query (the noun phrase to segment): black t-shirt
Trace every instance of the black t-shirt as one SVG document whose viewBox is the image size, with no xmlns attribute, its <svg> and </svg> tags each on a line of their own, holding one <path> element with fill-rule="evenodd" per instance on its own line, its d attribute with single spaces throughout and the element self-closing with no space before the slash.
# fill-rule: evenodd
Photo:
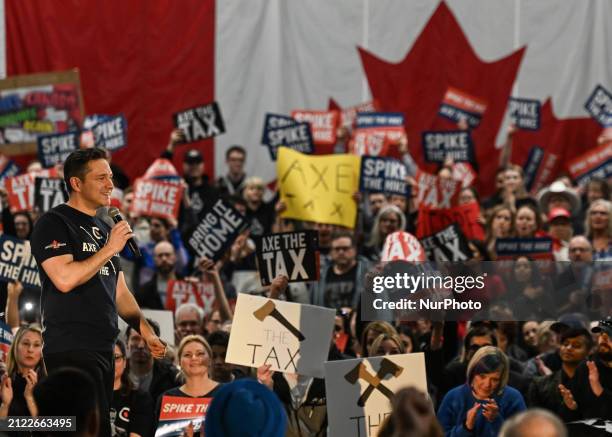
<svg viewBox="0 0 612 437">
<path fill-rule="evenodd" d="M 119 332 L 116 304 L 116 290 L 118 275 L 121 270 L 118 253 L 114 256 L 92 278 L 67 293 L 60 293 L 41 266 L 46 259 L 70 253 L 77 262 L 85 260 L 93 255 L 105 245 L 109 237 L 110 227 L 99 219 L 92 217 L 65 204 L 61 204 L 44 214 L 36 223 L 31 239 L 32 251 L 38 265 L 42 285 L 41 300 L 41 309 L 44 345 L 43 353 L 58 353 L 77 350 L 106 351 L 112 350 L 116 338 Z"/>
<path fill-rule="evenodd" d="M 355 287 L 357 264 L 345 273 L 339 275 L 335 273 L 333 267 L 330 267 L 327 273 L 324 293 L 324 306 L 330 308 L 352 307 L 355 291 Z"/>
<path fill-rule="evenodd" d="M 114 390 L 110 413 L 110 417 L 113 437 L 129 437 L 130 433 L 135 433 L 143 437 L 153 435 L 152 428 L 154 422 L 153 401 L 151 397 L 148 393 L 138 390 L 133 390 L 126 394 L 122 394 L 120 390 Z"/>
</svg>

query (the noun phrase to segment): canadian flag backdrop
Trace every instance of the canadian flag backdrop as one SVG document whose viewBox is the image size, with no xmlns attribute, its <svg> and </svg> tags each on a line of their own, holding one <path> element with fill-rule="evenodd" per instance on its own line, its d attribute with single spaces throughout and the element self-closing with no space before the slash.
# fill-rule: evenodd
<svg viewBox="0 0 612 437">
<path fill-rule="evenodd" d="M 265 112 L 288 114 L 294 109 L 325 109 L 330 98 L 347 107 L 376 98 L 385 110 L 404 112 L 412 155 L 424 166 L 419 134 L 425 130 L 451 130 L 455 125 L 436 114 L 447 87 L 455 87 L 488 102 L 480 124 L 472 131 L 479 167 L 480 189 L 489 193 L 498 158 L 498 145 L 503 143 L 508 119 L 506 109 L 509 96 L 541 100 L 542 104 L 542 128 L 537 133 L 518 132 L 511 160 L 523 166 L 533 145 L 558 156 L 555 172 L 561 172 L 568 160 L 594 146 L 601 127 L 585 111 L 584 104 L 597 84 L 612 90 L 612 30 L 605 20 L 612 15 L 612 3 L 606 0 L 571 2 L 560 0 L 525 1 L 453 0 L 442 2 L 427 0 L 313 0 L 306 2 L 279 0 L 181 0 L 136 0 L 132 1 L 58 0 L 35 1 L 4 0 L 5 68 L 8 75 L 79 68 L 87 113 L 124 113 L 128 117 L 129 146 L 112 157 L 135 178 L 166 146 L 174 112 L 215 100 L 220 104 L 228 132 L 214 139 L 194 144 L 206 153 L 208 173 L 224 171 L 224 152 L 231 144 L 242 144 L 248 149 L 247 170 L 252 175 L 274 175 L 274 166 L 260 142 Z M 175 160 L 178 165 L 187 146 L 179 146 Z"/>
</svg>

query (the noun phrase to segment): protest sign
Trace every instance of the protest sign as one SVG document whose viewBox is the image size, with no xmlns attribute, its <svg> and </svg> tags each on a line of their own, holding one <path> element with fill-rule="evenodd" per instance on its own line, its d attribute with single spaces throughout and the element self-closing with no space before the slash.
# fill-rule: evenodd
<svg viewBox="0 0 612 437">
<path fill-rule="evenodd" d="M 21 281 L 25 287 L 40 288 L 41 284 L 35 259 L 31 252 L 29 242 L 12 237 L 5 234 L 0 234 L 0 282 Z"/>
<path fill-rule="evenodd" d="M 466 238 L 469 240 L 474 239 L 484 241 L 485 237 L 484 229 L 479 221 L 480 213 L 480 208 L 478 202 L 471 202 L 466 204 L 449 208 L 433 208 L 425 206 L 420 206 L 418 215 L 416 236 L 420 239 L 434 234 L 440 231 L 454 223 L 458 224 Z"/>
<path fill-rule="evenodd" d="M 203 218 L 192 234 L 189 239 L 189 244 L 200 257 L 206 257 L 215 261 L 219 260 L 238 235 L 246 228 L 248 224 L 246 219 L 236 210 L 222 199 L 218 199 L 209 210 L 204 213 Z"/>
<path fill-rule="evenodd" d="M 479 125 L 481 119 L 487 107 L 486 101 L 454 87 L 448 87 L 438 112 L 439 115 L 452 121 L 457 122 L 464 120 L 473 128 Z"/>
<path fill-rule="evenodd" d="M 462 188 L 462 182 L 455 180 L 442 179 L 435 175 L 418 170 L 416 178 L 417 184 L 417 203 L 419 207 L 444 208 L 451 208 L 457 204 L 459 194 Z"/>
<path fill-rule="evenodd" d="M 499 259 L 515 259 L 519 256 L 528 256 L 532 259 L 547 260 L 553 260 L 553 255 L 552 251 L 553 247 L 553 240 L 549 237 L 535 237 L 533 238 L 501 238 L 496 240 L 495 247 L 495 251 Z"/>
<path fill-rule="evenodd" d="M 442 163 L 449 155 L 456 162 L 475 162 L 474 147 L 470 132 L 465 130 L 459 130 L 457 131 L 427 131 L 422 133 L 422 141 L 424 157 L 427 162 L 435 162 Z"/>
<path fill-rule="evenodd" d="M 113 152 L 118 150 L 127 146 L 127 120 L 122 114 L 96 124 L 92 129 L 95 147 L 107 149 L 109 151 Z"/>
<path fill-rule="evenodd" d="M 371 193 L 381 192 L 387 194 L 395 194 L 410 197 L 410 187 L 406 180 L 407 172 L 406 167 L 401 161 L 391 158 L 382 158 L 363 156 L 361 160 L 359 188 L 359 192 L 373 192 Z"/>
<path fill-rule="evenodd" d="M 509 115 L 516 127 L 527 130 L 537 130 L 540 128 L 541 112 L 541 103 L 537 100 L 533 99 L 515 98 L 509 98 L 509 110 L 508 108 Z"/>
<path fill-rule="evenodd" d="M 279 127 L 273 128 L 266 126 L 263 133 L 262 143 L 268 147 L 272 160 L 277 160 L 278 148 L 282 146 L 295 150 L 302 153 L 311 154 L 314 152 L 314 144 L 309 123 L 300 123 L 293 121 L 291 125 L 288 120 L 275 115 L 266 115 L 266 123 L 280 125 Z"/>
<path fill-rule="evenodd" d="M 38 150 L 38 158 L 44 168 L 52 167 L 59 163 L 63 163 L 70 154 L 78 149 L 80 145 L 80 132 L 69 132 L 67 133 L 48 135 L 40 135 L 37 140 Z"/>
<path fill-rule="evenodd" d="M 0 183 L 4 183 L 5 179 L 15 176 L 20 172 L 19 168 L 13 161 L 9 159 L 4 155 L 0 154 Z"/>
<path fill-rule="evenodd" d="M 318 231 L 305 231 L 271 234 L 256 238 L 256 254 L 262 286 L 268 286 L 277 275 L 286 275 L 290 282 L 305 282 L 318 280 L 319 268 L 318 243 Z"/>
<path fill-rule="evenodd" d="M 452 170 L 452 179 L 456 181 L 460 181 L 462 187 L 468 187 L 472 185 L 476 178 L 476 174 L 472 167 L 469 163 L 462 162 L 458 162 L 453 165 Z"/>
<path fill-rule="evenodd" d="M 601 85 L 597 85 L 585 104 L 585 108 L 592 117 L 604 127 L 608 127 L 612 126 L 612 93 Z"/>
<path fill-rule="evenodd" d="M 47 135 L 78 130 L 81 124 L 83 116 L 83 103 L 78 70 L 14 76 L 0 80 L 0 137 L 2 141 L 2 153 L 9 155 L 35 154 L 37 150 L 37 137 L 42 134 Z"/>
<path fill-rule="evenodd" d="M 427 395 L 427 380 L 424 353 L 414 353 L 412 354 L 391 355 L 356 359 L 332 361 L 325 362 L 325 379 L 330 437 L 342 437 L 346 436 L 363 437 L 377 436 L 384 419 L 392 413 L 391 401 L 400 388 L 413 387 Z"/>
<path fill-rule="evenodd" d="M 179 280 L 170 280 L 167 284 L 167 290 L 165 308 L 173 311 L 179 306 L 184 303 L 193 303 L 203 309 L 205 315 L 209 314 L 212 310 L 213 305 L 215 301 L 214 284 L 209 281 L 198 281 L 198 282 Z"/>
<path fill-rule="evenodd" d="M 349 107 L 342 108 L 340 114 L 340 122 L 341 126 L 348 128 L 352 128 L 356 120 L 358 113 L 366 113 L 377 112 L 381 109 L 379 104 L 377 100 L 371 100 L 373 101 L 364 102 L 360 104 Z M 338 106 L 334 107 L 334 105 L 330 104 L 328 109 L 334 109 L 339 108 Z"/>
<path fill-rule="evenodd" d="M 90 130 L 97 124 L 111 120 L 114 116 L 103 114 L 90 114 L 85 116 L 83 123 L 83 130 Z"/>
<path fill-rule="evenodd" d="M 217 102 L 213 102 L 208 104 L 188 109 L 178 112 L 173 115 L 175 128 L 181 128 L 185 135 L 187 143 L 195 142 L 204 139 L 213 137 L 221 134 L 225 132 L 225 125 Z"/>
<path fill-rule="evenodd" d="M 201 398 L 183 397 L 163 395 L 161 401 L 160 414 L 157 429 L 155 433 L 155 437 L 176 437 L 183 436 L 185 430 L 190 423 L 193 425 L 194 435 L 200 435 L 200 429 L 203 427 L 206 413 L 213 398 Z"/>
<path fill-rule="evenodd" d="M 337 130 L 339 126 L 339 112 L 335 110 L 327 111 L 318 111 L 294 110 L 291 114 L 292 118 L 299 122 L 305 122 L 309 123 L 314 144 L 327 145 L 334 145 L 337 140 Z"/>
<path fill-rule="evenodd" d="M 591 179 L 596 177 L 606 179 L 612 177 L 612 141 L 603 144 L 573 159 L 568 164 L 568 169 L 571 176 L 578 185 L 586 185 Z"/>
<path fill-rule="evenodd" d="M 323 364 L 327 358 L 332 337 L 336 309 L 293 303 L 240 293 L 238 296 L 226 358 L 226 362 L 255 368 L 265 364 L 271 365 L 271 370 L 286 373 L 293 373 L 321 378 L 324 376 Z"/>
<path fill-rule="evenodd" d="M 323 223 L 336 224 L 351 228 L 355 226 L 357 206 L 352 196 L 358 189 L 360 157 L 343 154 L 334 155 L 308 156 L 284 147 L 279 149 L 279 155 L 277 163 L 277 173 L 281 200 L 285 202 L 287 207 L 281 217 Z"/>
<path fill-rule="evenodd" d="M 0 321 L 0 360 L 8 364 L 8 353 L 13 340 L 13 336 L 11 327 L 2 321 Z"/>
<path fill-rule="evenodd" d="M 151 179 L 164 180 L 175 183 L 181 180 L 181 178 L 171 161 L 163 158 L 158 158 L 148 167 L 143 176 L 143 179 Z"/>
<path fill-rule="evenodd" d="M 529 154 L 525 163 L 523 167 L 524 175 L 524 181 L 527 191 L 530 191 L 541 164 L 544 155 L 544 151 L 541 147 L 535 146 L 530 149 Z"/>
<path fill-rule="evenodd" d="M 396 261 L 421 262 L 426 260 L 426 255 L 424 250 L 418 239 L 408 232 L 398 231 L 387 236 L 381 254 L 381 261 L 384 262 Z"/>
<path fill-rule="evenodd" d="M 271 159 L 274 161 L 276 160 L 278 147 L 276 146 L 271 146 L 272 139 L 270 135 L 270 131 L 275 129 L 282 128 L 290 126 L 295 126 L 297 123 L 293 118 L 285 115 L 269 113 L 266 113 L 264 121 L 263 133 L 262 134 L 261 144 L 268 147 Z"/>
<path fill-rule="evenodd" d="M 453 224 L 430 236 L 422 238 L 421 242 L 425 250 L 429 260 L 439 262 L 445 262 L 450 261 L 452 262 L 465 261 L 473 257 L 467 241 L 461 230 L 457 224 Z"/>
<path fill-rule="evenodd" d="M 34 198 L 34 205 L 39 213 L 43 213 L 58 205 L 67 201 L 68 199 L 68 194 L 65 187 L 65 183 L 63 179 L 57 178 L 35 177 Z"/>
<path fill-rule="evenodd" d="M 4 182 L 8 197 L 8 201 L 11 212 L 14 213 L 24 211 L 32 211 L 33 207 L 34 193 L 34 179 L 32 174 L 26 173 L 17 176 L 6 178 Z"/>
<path fill-rule="evenodd" d="M 182 198 L 184 187 L 179 184 L 151 179 L 137 179 L 134 186 L 134 199 L 130 206 L 130 211 L 138 216 L 149 216 L 158 217 L 166 219 L 177 219 Z"/>
<path fill-rule="evenodd" d="M 404 124 L 404 115 L 401 113 L 391 113 L 378 112 L 374 113 L 358 113 L 356 120 L 356 127 L 353 132 L 348 146 L 351 153 L 361 156 L 365 155 L 374 156 L 384 156 L 388 155 L 391 145 L 399 143 L 400 139 L 406 135 Z"/>
</svg>

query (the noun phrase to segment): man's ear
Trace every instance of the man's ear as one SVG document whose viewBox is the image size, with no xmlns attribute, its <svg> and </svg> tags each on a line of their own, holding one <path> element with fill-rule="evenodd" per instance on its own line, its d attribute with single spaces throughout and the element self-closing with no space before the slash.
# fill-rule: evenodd
<svg viewBox="0 0 612 437">
<path fill-rule="evenodd" d="M 82 181 L 76 176 L 74 176 L 69 179 L 69 181 L 70 183 L 73 191 L 80 192 L 80 189 Z"/>
</svg>

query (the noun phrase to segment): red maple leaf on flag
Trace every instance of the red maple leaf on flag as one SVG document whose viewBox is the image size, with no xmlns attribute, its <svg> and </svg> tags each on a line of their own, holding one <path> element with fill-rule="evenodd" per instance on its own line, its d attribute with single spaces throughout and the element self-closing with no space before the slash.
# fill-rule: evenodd
<svg viewBox="0 0 612 437">
<path fill-rule="evenodd" d="M 535 176 L 531 191 L 535 194 L 546 185 L 551 183 L 560 172 L 566 171 L 569 161 L 597 145 L 597 139 L 603 128 L 593 119 L 589 117 L 558 119 L 554 114 L 552 102 L 549 97 L 541 107 L 540 129 L 536 131 L 524 130 L 517 130 L 513 137 L 512 142 L 511 162 L 523 166 L 531 149 L 539 146 L 544 152 L 539 168 Z"/>
<path fill-rule="evenodd" d="M 359 47 L 359 51 L 373 97 L 379 101 L 384 111 L 404 112 L 411 154 L 422 168 L 432 170 L 432 166 L 425 163 L 421 141 L 422 131 L 457 130 L 457 124 L 438 115 L 439 108 L 446 92 L 451 87 L 473 96 L 487 104 L 479 124 L 472 132 L 476 157 L 479 167 L 479 188 L 483 194 L 491 194 L 499 153 L 495 148 L 495 140 L 506 109 L 509 96 L 525 51 L 524 47 L 504 58 L 493 62 L 482 61 L 474 51 L 456 19 L 444 1 L 442 1 L 404 59 L 398 63 L 387 62 Z"/>
</svg>

